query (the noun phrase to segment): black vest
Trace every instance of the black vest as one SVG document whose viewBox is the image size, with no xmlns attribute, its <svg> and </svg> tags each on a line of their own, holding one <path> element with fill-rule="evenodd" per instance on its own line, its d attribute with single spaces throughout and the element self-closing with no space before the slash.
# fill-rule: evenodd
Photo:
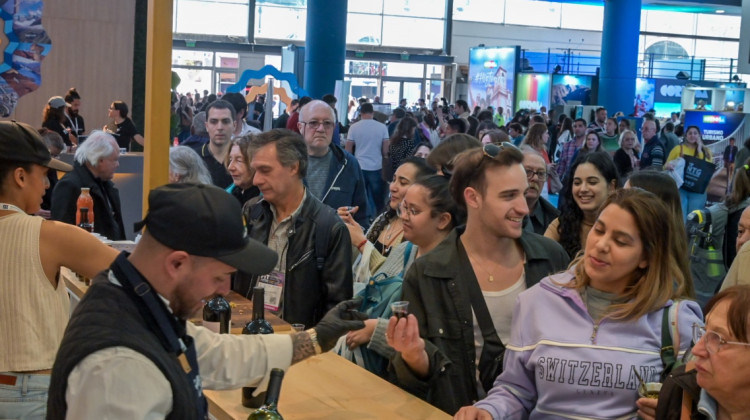
<svg viewBox="0 0 750 420">
<path fill-rule="evenodd" d="M 55 360 L 50 385 L 47 412 L 47 419 L 65 419 L 67 407 L 65 399 L 68 377 L 74 368 L 87 356 L 99 350 L 112 347 L 127 347 L 145 356 L 157 366 L 171 385 L 173 397 L 172 411 L 166 419 L 198 419 L 198 404 L 194 394 L 194 386 L 188 380 L 176 356 L 166 350 L 163 342 L 165 338 L 154 323 L 143 318 L 136 305 L 120 287 L 109 282 L 106 271 L 97 275 L 85 296 L 77 306 L 67 328 Z"/>
</svg>

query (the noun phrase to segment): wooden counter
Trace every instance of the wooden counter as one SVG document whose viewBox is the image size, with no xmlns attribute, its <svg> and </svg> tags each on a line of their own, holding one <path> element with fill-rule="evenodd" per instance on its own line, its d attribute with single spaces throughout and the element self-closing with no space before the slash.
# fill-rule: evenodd
<svg viewBox="0 0 750 420">
<path fill-rule="evenodd" d="M 339 356 L 329 352 L 308 359 L 292 366 L 285 376 L 282 388 L 279 409 L 286 420 L 303 419 L 319 420 L 358 419 L 450 420 L 451 416 L 379 377 Z M 208 400 L 210 413 L 219 420 L 244 420 L 254 410 L 241 405 L 241 389 L 222 391 L 204 390 Z M 252 315 L 252 302 L 233 292 L 227 298 L 234 303 L 232 313 L 232 333 L 239 333 Z M 72 296 L 81 298 L 88 288 L 72 271 L 63 267 L 61 275 Z M 292 329 L 289 324 L 266 311 L 266 317 L 276 332 L 287 333 Z"/>
<path fill-rule="evenodd" d="M 306 360 L 292 366 L 284 377 L 279 404 L 279 411 L 286 420 L 305 419 L 309 420 L 364 419 L 448 420 L 451 416 L 403 390 L 333 353 L 328 352 Z M 219 420 L 244 420 L 254 410 L 241 405 L 241 389 L 224 391 L 203 390 L 209 402 L 209 411 Z"/>
</svg>

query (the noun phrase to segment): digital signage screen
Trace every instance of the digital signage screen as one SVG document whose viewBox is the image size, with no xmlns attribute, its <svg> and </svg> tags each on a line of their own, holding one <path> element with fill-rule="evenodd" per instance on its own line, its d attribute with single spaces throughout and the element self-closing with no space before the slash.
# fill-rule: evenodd
<svg viewBox="0 0 750 420">
<path fill-rule="evenodd" d="M 514 111 L 514 85 L 518 56 L 518 47 L 477 47 L 470 50 L 469 64 L 468 103 L 472 110 L 476 105 L 484 109 L 490 105 L 496 110 L 502 107 L 506 121 L 513 117 Z"/>
<path fill-rule="evenodd" d="M 540 74 L 522 73 L 517 75 L 516 92 L 516 100 L 515 105 L 517 110 L 520 109 L 538 110 L 542 107 L 550 108 L 551 78 L 549 74 Z"/>
<path fill-rule="evenodd" d="M 593 76 L 569 75 L 553 75 L 552 82 L 552 106 L 563 105 L 592 105 L 592 94 Z"/>
<path fill-rule="evenodd" d="M 702 140 L 706 145 L 723 140 L 734 134 L 741 126 L 744 122 L 745 117 L 745 113 L 729 112 L 697 111 L 689 110 L 685 112 L 685 128 L 692 125 L 696 126 L 700 129 Z"/>
<path fill-rule="evenodd" d="M 654 108 L 656 79 L 644 78 L 636 78 L 636 90 L 635 88 L 636 97 L 634 103 L 634 107 L 633 116 L 637 117 L 641 117 L 649 111 Z"/>
</svg>

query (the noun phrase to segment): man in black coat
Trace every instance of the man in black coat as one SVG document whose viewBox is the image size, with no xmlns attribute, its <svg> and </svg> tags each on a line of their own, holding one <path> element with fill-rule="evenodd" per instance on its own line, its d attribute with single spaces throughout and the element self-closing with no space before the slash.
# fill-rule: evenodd
<svg viewBox="0 0 750 420">
<path fill-rule="evenodd" d="M 119 164 L 119 147 L 115 139 L 110 135 L 101 131 L 94 131 L 76 151 L 73 171 L 67 173 L 56 185 L 53 191 L 51 203 L 51 219 L 71 224 L 76 224 L 77 200 L 81 192 L 81 188 L 89 188 L 93 200 L 94 226 L 94 231 L 111 240 L 126 240 L 122 217 L 119 192 L 111 180 Z"/>
</svg>

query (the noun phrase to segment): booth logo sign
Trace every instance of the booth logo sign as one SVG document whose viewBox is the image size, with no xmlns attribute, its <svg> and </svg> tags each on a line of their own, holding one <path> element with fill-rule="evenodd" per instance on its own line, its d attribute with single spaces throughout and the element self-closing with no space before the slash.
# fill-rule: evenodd
<svg viewBox="0 0 750 420">
<path fill-rule="evenodd" d="M 726 123 L 726 117 L 722 115 L 704 115 L 703 117 L 703 121 L 704 123 L 717 124 L 722 124 Z"/>
</svg>

